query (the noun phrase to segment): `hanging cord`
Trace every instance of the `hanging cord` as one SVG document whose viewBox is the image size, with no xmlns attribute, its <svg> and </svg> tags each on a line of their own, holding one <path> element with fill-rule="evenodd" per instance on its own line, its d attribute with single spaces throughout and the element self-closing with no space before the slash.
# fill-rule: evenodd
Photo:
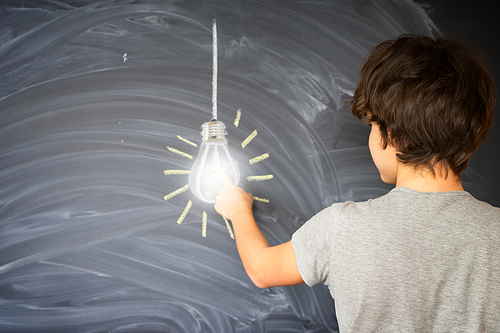
<svg viewBox="0 0 500 333">
<path fill-rule="evenodd" d="M 217 59 L 218 61 L 217 46 L 217 36 L 216 21 L 214 18 L 212 27 L 213 37 L 213 65 L 212 88 L 212 118 L 213 120 L 217 120 L 217 78 L 218 66 Z"/>
</svg>

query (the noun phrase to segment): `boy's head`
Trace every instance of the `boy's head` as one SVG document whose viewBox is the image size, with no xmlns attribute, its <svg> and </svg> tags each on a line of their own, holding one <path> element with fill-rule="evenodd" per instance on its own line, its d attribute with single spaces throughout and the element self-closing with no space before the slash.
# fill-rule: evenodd
<svg viewBox="0 0 500 333">
<path fill-rule="evenodd" d="M 434 39 L 424 36 L 407 35 L 380 44 L 371 52 L 362 68 L 359 84 L 350 103 L 353 114 L 359 118 L 379 125 L 384 148 L 392 144 L 398 151 L 397 157 L 400 162 L 418 167 L 427 165 L 433 172 L 434 164 L 441 162 L 458 177 L 466 167 L 473 153 L 484 140 L 493 122 L 495 95 L 494 85 L 486 64 L 472 47 L 462 43 L 446 39 Z"/>
</svg>

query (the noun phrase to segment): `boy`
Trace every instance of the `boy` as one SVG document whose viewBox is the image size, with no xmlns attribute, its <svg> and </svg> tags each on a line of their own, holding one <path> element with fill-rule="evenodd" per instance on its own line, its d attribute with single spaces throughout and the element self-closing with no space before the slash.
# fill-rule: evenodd
<svg viewBox="0 0 500 333">
<path fill-rule="evenodd" d="M 335 302 L 340 332 L 500 332 L 500 210 L 476 199 L 462 189 L 460 176 L 478 145 L 483 142 L 493 121 L 495 94 L 493 82 L 485 65 L 471 47 L 455 41 L 418 36 L 402 36 L 397 39 L 381 43 L 369 55 L 361 71 L 360 81 L 351 104 L 353 114 L 371 125 L 369 140 L 370 153 L 383 181 L 397 186 L 381 198 L 358 203 L 350 202 L 334 204 L 317 214 L 296 231 L 289 242 L 271 248 L 257 226 L 252 213 L 252 196 L 229 182 L 220 190 L 215 206 L 219 213 L 232 221 L 239 253 L 249 277 L 260 288 L 306 283 L 310 286 L 321 282 L 328 285 Z"/>
</svg>

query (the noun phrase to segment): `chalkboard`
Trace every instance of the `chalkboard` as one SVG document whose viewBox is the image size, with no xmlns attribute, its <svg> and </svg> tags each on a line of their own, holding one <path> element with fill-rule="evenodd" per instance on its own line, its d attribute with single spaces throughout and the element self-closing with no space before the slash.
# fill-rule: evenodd
<svg viewBox="0 0 500 333">
<path fill-rule="evenodd" d="M 174 170 L 189 170 L 201 143 L 200 126 L 211 118 L 212 19 L 218 20 L 218 116 L 227 127 L 229 147 L 241 170 L 241 186 L 258 198 L 254 205 L 257 222 L 273 245 L 284 241 L 313 214 L 336 201 L 373 199 L 392 188 L 382 183 L 367 149 L 368 127 L 352 116 L 346 104 L 357 82 L 359 68 L 367 52 L 380 41 L 410 32 L 438 36 L 454 34 L 466 40 L 469 32 L 460 21 L 490 24 L 472 11 L 458 12 L 443 2 L 420 4 L 408 0 L 346 1 L 71 1 L 3 1 L 0 13 L 0 332 L 337 332 L 333 301 L 324 285 L 258 289 L 248 279 L 239 260 L 230 224 L 186 190 L 187 176 Z M 499 128 L 497 119 L 493 132 L 464 174 L 464 186 L 477 197 L 499 206 Z M 485 52 L 499 55 L 494 30 L 489 26 L 482 32 L 488 37 Z M 439 20 L 454 28 L 441 31 Z"/>
</svg>

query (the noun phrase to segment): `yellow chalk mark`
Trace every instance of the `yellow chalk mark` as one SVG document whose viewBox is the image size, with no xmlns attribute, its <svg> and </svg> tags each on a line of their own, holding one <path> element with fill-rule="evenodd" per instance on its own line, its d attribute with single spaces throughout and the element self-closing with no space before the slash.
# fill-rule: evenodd
<svg viewBox="0 0 500 333">
<path fill-rule="evenodd" d="M 257 163 L 266 159 L 270 157 L 269 153 L 265 153 L 261 155 L 256 157 L 249 160 L 249 162 L 251 165 Z"/>
<path fill-rule="evenodd" d="M 186 184 L 186 185 L 181 188 L 180 188 L 177 190 L 172 192 L 164 197 L 165 202 L 166 201 L 184 192 L 189 188 L 189 184 Z"/>
<path fill-rule="evenodd" d="M 251 176 L 247 177 L 247 180 L 250 181 L 261 181 L 273 179 L 274 176 L 272 175 L 261 175 L 259 176 Z"/>
<path fill-rule="evenodd" d="M 253 198 L 254 200 L 266 203 L 269 203 L 269 199 L 257 197 L 255 196 L 253 196 Z"/>
<path fill-rule="evenodd" d="M 175 175 L 190 174 L 190 170 L 164 170 L 164 174 L 167 175 Z"/>
<path fill-rule="evenodd" d="M 237 127 L 239 126 L 239 124 L 241 117 L 241 109 L 238 109 L 237 112 L 236 117 L 234 121 L 234 126 Z"/>
<path fill-rule="evenodd" d="M 224 217 L 223 218 L 224 220 L 230 236 L 233 240 L 234 239 L 234 235 L 231 227 L 228 220 Z"/>
<path fill-rule="evenodd" d="M 226 169 L 222 168 L 220 169 L 213 170 L 209 175 L 210 175 L 210 176 L 218 174 L 225 173 L 226 171 Z"/>
<path fill-rule="evenodd" d="M 206 238 L 207 224 L 207 213 L 205 212 L 203 212 L 202 221 L 202 236 Z"/>
<path fill-rule="evenodd" d="M 170 151 L 174 153 L 178 154 L 184 157 L 186 157 L 190 159 L 194 158 L 192 156 L 188 154 L 171 147 L 167 146 L 166 148 Z"/>
<path fill-rule="evenodd" d="M 184 138 L 179 135 L 177 135 L 177 138 L 182 141 L 191 145 L 195 147 L 197 147 L 197 144 L 192 142 L 187 139 Z"/>
<path fill-rule="evenodd" d="M 181 224 L 185 218 L 189 211 L 192 206 L 192 202 L 193 201 L 189 200 L 183 212 L 180 216 L 177 221 L 177 224 Z"/>
<path fill-rule="evenodd" d="M 257 134 L 257 130 L 254 130 L 241 144 L 242 148 L 244 148 L 255 138 Z"/>
</svg>

